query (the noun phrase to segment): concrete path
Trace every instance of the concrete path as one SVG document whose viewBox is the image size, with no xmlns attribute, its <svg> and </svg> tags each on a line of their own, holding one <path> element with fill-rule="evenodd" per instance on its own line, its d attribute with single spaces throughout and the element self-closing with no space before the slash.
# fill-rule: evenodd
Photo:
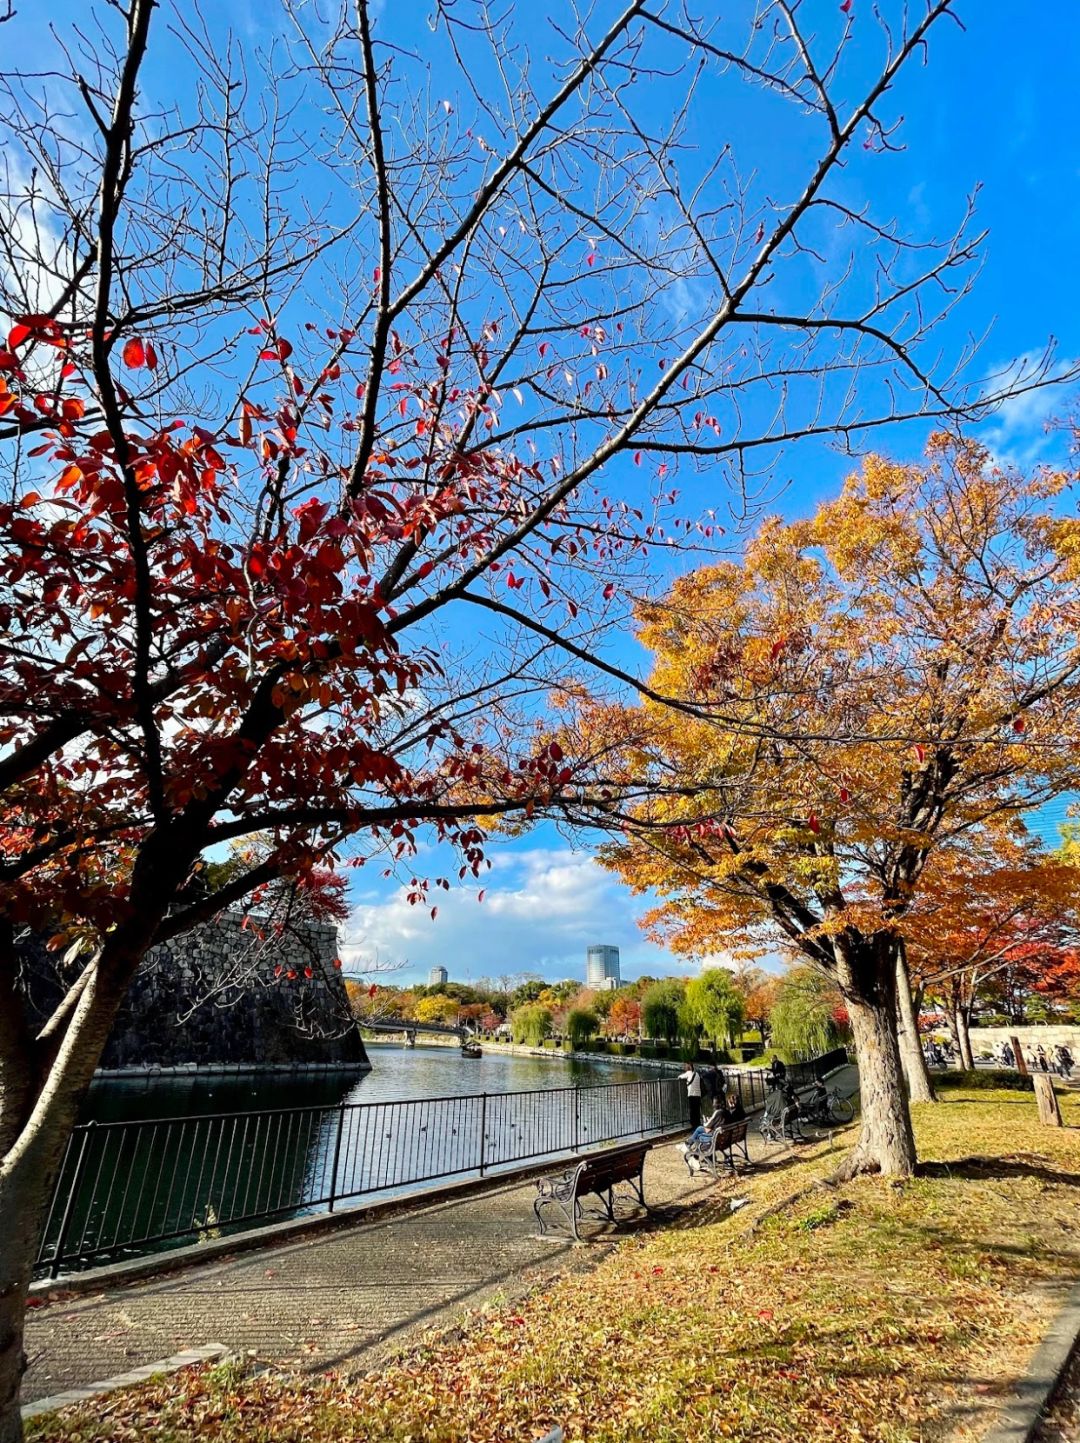
<svg viewBox="0 0 1080 1443">
<path fill-rule="evenodd" d="M 534 1235 L 533 1182 L 510 1182 L 494 1191 L 431 1205 L 308 1240 L 262 1250 L 74 1300 L 60 1300 L 35 1308 L 29 1316 L 26 1348 L 30 1363 L 23 1390 L 24 1403 L 126 1372 L 169 1355 L 212 1343 L 278 1366 L 367 1369 L 425 1327 L 450 1325 L 461 1312 L 497 1295 L 516 1294 L 561 1270 L 594 1266 L 621 1234 L 596 1226 L 589 1246 L 539 1240 Z M 645 1194 L 651 1206 L 681 1211 L 718 1195 L 726 1200 L 728 1189 L 700 1177 L 691 1178 L 673 1145 L 654 1147 L 645 1168 Z M 760 1166 L 783 1161 L 791 1149 L 764 1146 L 751 1124 L 751 1156 Z M 858 1076 L 851 1066 L 829 1080 L 847 1095 L 855 1090 Z"/>
</svg>

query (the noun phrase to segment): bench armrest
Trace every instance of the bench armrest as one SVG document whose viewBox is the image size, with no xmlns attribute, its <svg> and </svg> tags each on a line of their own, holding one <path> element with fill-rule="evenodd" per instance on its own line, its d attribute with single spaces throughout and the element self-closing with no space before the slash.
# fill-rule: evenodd
<svg viewBox="0 0 1080 1443">
<path fill-rule="evenodd" d="M 556 1197 L 566 1192 L 572 1186 L 577 1173 L 577 1168 L 570 1168 L 560 1173 L 548 1175 L 535 1180 L 536 1189 L 539 1196 Z"/>
</svg>

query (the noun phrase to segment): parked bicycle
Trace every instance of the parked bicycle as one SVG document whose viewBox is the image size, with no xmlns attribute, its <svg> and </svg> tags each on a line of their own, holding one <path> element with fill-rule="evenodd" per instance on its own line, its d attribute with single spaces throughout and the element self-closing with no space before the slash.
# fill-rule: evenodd
<svg viewBox="0 0 1080 1443">
<path fill-rule="evenodd" d="M 804 1107 L 804 1115 L 810 1123 L 821 1126 L 838 1126 L 852 1121 L 854 1114 L 854 1106 L 850 1099 L 842 1095 L 837 1088 L 826 1089 L 820 1083 Z"/>
</svg>

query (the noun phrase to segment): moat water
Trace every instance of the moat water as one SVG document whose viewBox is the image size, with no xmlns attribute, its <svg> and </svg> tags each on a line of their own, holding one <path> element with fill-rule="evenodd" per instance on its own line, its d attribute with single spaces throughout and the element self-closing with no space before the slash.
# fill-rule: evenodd
<svg viewBox="0 0 1080 1443">
<path fill-rule="evenodd" d="M 642 1080 L 656 1074 L 612 1061 L 594 1063 L 487 1052 L 479 1059 L 464 1059 L 455 1047 L 419 1045 L 412 1050 L 393 1043 L 367 1043 L 371 1072 L 280 1075 L 161 1077 L 97 1080 L 91 1089 L 82 1118 L 86 1121 L 110 1122 L 304 1106 L 386 1102 L 428 1098 L 544 1090 Z"/>
</svg>

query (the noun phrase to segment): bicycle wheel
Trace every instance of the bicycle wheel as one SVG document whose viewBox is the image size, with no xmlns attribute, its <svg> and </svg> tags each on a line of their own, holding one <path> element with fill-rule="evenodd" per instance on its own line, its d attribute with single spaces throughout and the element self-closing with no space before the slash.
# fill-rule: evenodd
<svg viewBox="0 0 1080 1443">
<path fill-rule="evenodd" d="M 850 1122 L 854 1116 L 854 1107 L 849 1099 L 841 1097 L 837 1092 L 830 1096 L 830 1109 L 832 1118 L 835 1122 L 842 1123 Z"/>
</svg>

